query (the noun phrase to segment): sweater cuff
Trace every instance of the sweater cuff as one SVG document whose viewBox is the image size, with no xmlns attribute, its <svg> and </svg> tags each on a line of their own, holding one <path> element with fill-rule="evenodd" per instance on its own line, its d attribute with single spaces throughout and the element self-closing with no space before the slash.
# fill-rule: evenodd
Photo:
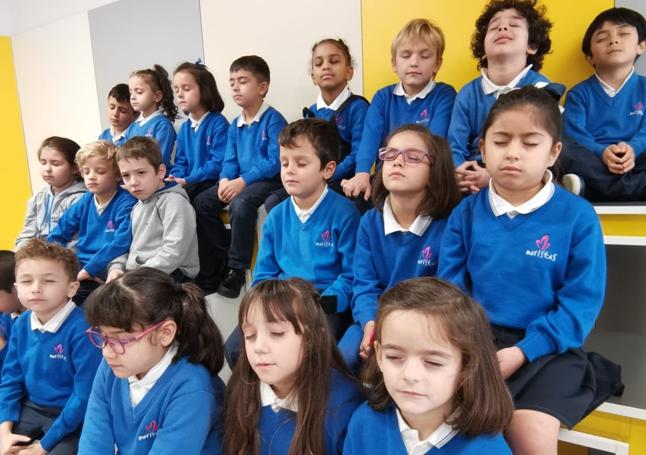
<svg viewBox="0 0 646 455">
<path fill-rule="evenodd" d="M 536 359 L 545 355 L 555 352 L 557 350 L 553 345 L 549 338 L 538 333 L 528 333 L 522 340 L 517 343 L 517 345 L 523 352 L 528 361 L 531 362 Z"/>
</svg>

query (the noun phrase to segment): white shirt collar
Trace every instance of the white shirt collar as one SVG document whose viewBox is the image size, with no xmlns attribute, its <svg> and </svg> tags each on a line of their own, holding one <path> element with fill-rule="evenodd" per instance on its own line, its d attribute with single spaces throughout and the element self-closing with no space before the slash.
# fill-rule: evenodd
<svg viewBox="0 0 646 455">
<path fill-rule="evenodd" d="M 100 204 L 97 199 L 96 196 L 93 196 L 93 200 L 98 214 L 101 215 L 116 195 L 118 191 L 119 190 L 115 190 L 114 194 L 104 203 Z"/>
<path fill-rule="evenodd" d="M 430 80 L 428 84 L 418 93 L 412 96 L 407 95 L 404 90 L 403 85 L 401 82 L 398 83 L 394 90 L 393 94 L 397 96 L 404 96 L 408 104 L 410 104 L 416 99 L 422 99 L 426 97 L 432 90 L 435 87 L 436 83 L 434 80 Z"/>
<path fill-rule="evenodd" d="M 499 86 L 493 83 L 488 77 L 485 68 L 482 69 L 481 72 L 482 79 L 481 80 L 483 90 L 487 96 L 492 93 L 496 93 L 496 98 L 501 95 L 510 91 L 516 88 L 521 79 L 523 79 L 531 69 L 532 65 L 531 64 L 526 67 L 511 81 L 507 85 Z"/>
<path fill-rule="evenodd" d="M 422 441 L 419 440 L 419 434 L 417 430 L 413 429 L 406 423 L 398 409 L 396 407 L 396 412 L 399 430 L 406 448 L 408 455 L 421 455 L 427 453 L 433 447 L 440 448 L 449 442 L 458 432 L 451 426 L 443 422 L 429 437 Z"/>
<path fill-rule="evenodd" d="M 322 96 L 320 92 L 319 93 L 316 106 L 317 110 L 325 108 L 336 111 L 352 94 L 348 85 L 344 89 L 330 105 L 327 105 Z"/>
<path fill-rule="evenodd" d="M 384 234 L 388 235 L 395 232 L 410 232 L 420 237 L 421 237 L 432 222 L 432 217 L 424 215 L 418 215 L 414 221 L 408 229 L 405 229 L 399 225 L 395 218 L 390 205 L 389 196 L 385 200 L 383 209 L 384 227 Z"/>
<path fill-rule="evenodd" d="M 32 310 L 31 317 L 31 330 L 37 330 L 43 333 L 45 332 L 56 333 L 67 318 L 76 307 L 76 304 L 70 299 L 56 314 L 44 324 L 41 323 L 36 314 Z"/>
<path fill-rule="evenodd" d="M 128 128 L 125 129 L 120 133 L 119 134 L 115 133 L 112 127 L 110 127 L 110 133 L 112 140 L 113 143 L 115 143 L 124 137 L 126 137 L 125 136 L 127 129 Z"/>
<path fill-rule="evenodd" d="M 195 131 L 197 131 L 199 127 L 204 120 L 210 113 L 208 110 L 200 119 L 196 119 L 190 114 L 189 113 L 188 120 L 189 118 L 191 128 Z"/>
<path fill-rule="evenodd" d="M 173 344 L 158 363 L 153 366 L 146 374 L 143 378 L 139 379 L 135 376 L 128 377 L 131 405 L 134 407 L 139 403 L 152 388 L 167 369 L 171 365 L 172 361 L 178 350 L 177 346 Z"/>
<path fill-rule="evenodd" d="M 149 116 L 148 117 L 144 117 L 143 113 L 140 113 L 139 117 L 136 120 L 137 124 L 138 122 L 140 126 L 143 126 L 152 119 L 157 116 L 162 115 L 162 111 L 160 108 Z"/>
<path fill-rule="evenodd" d="M 615 97 L 622 89 L 631 77 L 635 71 L 634 65 L 629 75 L 625 79 L 619 88 L 615 89 L 604 81 L 595 71 L 595 76 L 600 83 L 602 88 L 606 94 L 610 97 Z"/>
<path fill-rule="evenodd" d="M 551 171 L 547 170 L 543 179 L 544 185 L 538 193 L 529 200 L 518 206 L 514 206 L 497 194 L 495 191 L 492 180 L 490 180 L 489 187 L 489 201 L 494 215 L 498 217 L 506 214 L 509 218 L 513 218 L 519 214 L 528 214 L 538 209 L 547 203 L 551 198 L 554 193 L 555 188 Z"/>
<path fill-rule="evenodd" d="M 246 123 L 245 118 L 244 112 L 241 112 L 238 118 L 237 127 L 240 127 L 253 124 L 255 122 L 259 122 L 261 118 L 264 113 L 270 106 L 269 104 L 263 101 L 263 102 L 258 111 L 254 117 L 250 122 Z"/>
<path fill-rule="evenodd" d="M 297 203 L 295 201 L 293 196 L 290 197 L 293 206 L 295 210 L 297 216 L 301 222 L 301 223 L 305 223 L 311 216 L 324 199 L 328 192 L 328 186 L 326 185 L 322 193 L 318 199 L 310 209 L 304 210 L 298 207 Z"/>
<path fill-rule="evenodd" d="M 270 406 L 274 412 L 278 412 L 281 409 L 285 409 L 294 412 L 298 412 L 298 408 L 297 401 L 289 395 L 283 399 L 278 398 L 271 386 L 262 382 L 260 383 L 261 407 Z"/>
</svg>

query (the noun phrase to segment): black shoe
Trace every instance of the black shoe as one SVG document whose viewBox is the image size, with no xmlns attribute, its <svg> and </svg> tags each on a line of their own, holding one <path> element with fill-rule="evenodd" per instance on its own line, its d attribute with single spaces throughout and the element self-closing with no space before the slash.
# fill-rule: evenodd
<svg viewBox="0 0 646 455">
<path fill-rule="evenodd" d="M 245 270 L 231 268 L 217 290 L 218 294 L 228 298 L 237 298 L 239 295 L 242 287 L 245 282 Z"/>
</svg>

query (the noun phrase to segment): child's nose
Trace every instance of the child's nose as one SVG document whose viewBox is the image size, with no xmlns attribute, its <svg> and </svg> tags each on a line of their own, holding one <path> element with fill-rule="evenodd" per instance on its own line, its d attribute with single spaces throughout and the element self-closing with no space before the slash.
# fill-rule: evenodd
<svg viewBox="0 0 646 455">
<path fill-rule="evenodd" d="M 407 381 L 415 382 L 419 380 L 420 376 L 420 369 L 417 362 L 411 360 L 407 360 L 404 365 L 403 378 Z"/>
</svg>

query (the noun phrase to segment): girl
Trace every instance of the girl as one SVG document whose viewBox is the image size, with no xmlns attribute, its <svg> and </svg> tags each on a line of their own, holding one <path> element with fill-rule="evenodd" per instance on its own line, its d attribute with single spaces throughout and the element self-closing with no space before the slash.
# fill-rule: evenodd
<svg viewBox="0 0 646 455">
<path fill-rule="evenodd" d="M 336 346 L 325 316 L 318 302 L 318 295 L 310 284 L 300 279 L 262 281 L 243 297 L 239 313 L 239 323 L 244 339 L 244 347 L 235 367 L 227 389 L 224 410 L 224 453 L 231 455 L 264 454 L 340 454 L 349 418 L 361 401 L 359 389 L 350 378 Z"/>
<path fill-rule="evenodd" d="M 19 248 L 31 238 L 45 238 L 53 231 L 64 212 L 80 197 L 87 191 L 75 161 L 75 156 L 80 147 L 77 143 L 72 140 L 62 137 L 53 136 L 44 140 L 38 150 L 38 159 L 41 165 L 41 176 L 48 185 L 30 199 L 23 228 L 16 240 L 16 247 Z"/>
<path fill-rule="evenodd" d="M 171 169 L 170 162 L 176 136 L 173 122 L 177 117 L 178 110 L 174 103 L 172 87 L 166 70 L 161 65 L 154 65 L 154 69 L 145 69 L 133 72 L 129 79 L 130 101 L 134 110 L 140 113 L 139 117 L 131 124 L 126 133 L 126 139 L 137 136 L 154 137 L 159 143 L 164 163 L 167 169 Z"/>
<path fill-rule="evenodd" d="M 450 212 L 460 199 L 460 194 L 454 179 L 451 153 L 445 140 L 430 133 L 425 126 L 410 124 L 396 129 L 386 141 L 387 146 L 379 150 L 379 158 L 384 162 L 377 172 L 373 187 L 373 203 L 376 208 L 369 211 L 362 217 L 359 228 L 353 266 L 354 274 L 352 309 L 354 321 L 340 342 L 340 347 L 346 361 L 352 368 L 358 367 L 359 356 L 366 358 L 371 345 L 379 295 L 401 280 L 418 276 L 435 274 L 440 241 Z"/>
<path fill-rule="evenodd" d="M 592 206 L 585 201 L 554 185 L 549 167 L 554 163 L 561 149 L 561 115 L 556 100 L 546 90 L 528 86 L 498 97 L 484 124 L 480 146 L 486 168 L 492 178 L 487 188 L 464 200 L 451 216 L 443 241 L 440 257 L 439 276 L 450 280 L 469 292 L 485 309 L 491 322 L 501 374 L 508 382 L 516 406 L 507 437 L 514 453 L 549 455 L 557 453 L 557 438 L 561 422 L 570 428 L 613 392 L 620 381 L 616 364 L 595 358 L 605 371 L 607 382 L 597 377 L 581 347 L 591 329 L 603 303 L 606 271 L 603 239 L 598 219 Z"/>
<path fill-rule="evenodd" d="M 167 180 L 177 182 L 185 188 L 191 200 L 201 192 L 217 183 L 219 176 L 226 146 L 229 123 L 221 113 L 224 107 L 224 103 L 218 91 L 214 77 L 204 65 L 185 62 L 176 68 L 172 82 L 178 101 L 178 107 L 190 117 L 181 127 L 178 135 L 174 165 Z"/>
<path fill-rule="evenodd" d="M 118 453 L 131 454 L 179 453 L 200 454 L 220 453 L 220 419 L 219 412 L 224 385 L 217 375 L 223 364 L 222 336 L 206 310 L 206 304 L 199 288 L 192 284 L 178 284 L 166 274 L 158 270 L 144 267 L 127 273 L 103 286 L 93 293 L 86 303 L 86 317 L 92 328 L 87 331 L 90 341 L 103 352 L 104 361 L 99 367 L 91 393 L 78 454 L 97 454 L 114 455 L 116 445 Z"/>
<path fill-rule="evenodd" d="M 375 350 L 366 364 L 362 379 L 368 399 L 354 414 L 350 422 L 343 454 L 375 453 L 402 454 L 442 453 L 458 455 L 481 454 L 512 455 L 501 433 L 511 418 L 512 402 L 499 372 L 487 320 L 481 307 L 454 287 L 436 278 L 426 277 L 403 281 L 382 295 L 376 321 Z"/>
</svg>

